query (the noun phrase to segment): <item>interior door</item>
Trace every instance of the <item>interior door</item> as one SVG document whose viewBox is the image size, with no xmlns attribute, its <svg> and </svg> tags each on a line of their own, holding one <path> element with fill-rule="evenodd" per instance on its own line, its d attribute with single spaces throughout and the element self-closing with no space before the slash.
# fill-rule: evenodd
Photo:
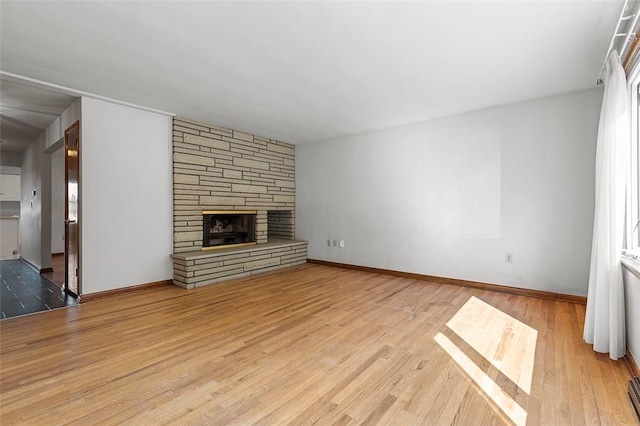
<svg viewBox="0 0 640 426">
<path fill-rule="evenodd" d="M 66 186 L 65 197 L 65 284 L 64 288 L 65 292 L 77 298 L 81 291 L 79 276 L 79 217 L 79 150 L 80 146 L 79 121 L 77 121 L 65 131 L 65 151 L 64 155 L 65 159 L 65 182 Z"/>
</svg>

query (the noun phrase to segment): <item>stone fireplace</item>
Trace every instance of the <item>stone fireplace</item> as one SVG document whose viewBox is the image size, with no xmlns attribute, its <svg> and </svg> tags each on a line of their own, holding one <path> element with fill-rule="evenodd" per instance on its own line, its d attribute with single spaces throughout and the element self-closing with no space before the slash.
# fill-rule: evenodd
<svg viewBox="0 0 640 426">
<path fill-rule="evenodd" d="M 239 131 L 176 117 L 173 123 L 173 178 L 174 248 L 172 257 L 174 265 L 174 284 L 189 288 L 306 262 L 307 242 L 295 240 L 295 145 Z M 250 215 L 252 220 L 242 219 L 242 215 Z"/>
</svg>

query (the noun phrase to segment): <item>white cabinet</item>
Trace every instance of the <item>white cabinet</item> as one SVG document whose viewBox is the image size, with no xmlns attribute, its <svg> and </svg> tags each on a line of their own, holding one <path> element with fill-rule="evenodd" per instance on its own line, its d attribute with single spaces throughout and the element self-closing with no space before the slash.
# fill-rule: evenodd
<svg viewBox="0 0 640 426">
<path fill-rule="evenodd" d="M 0 259 L 8 259 L 17 258 L 19 247 L 19 219 L 16 217 L 0 217 Z"/>
<path fill-rule="evenodd" d="M 0 174 L 0 201 L 20 201 L 21 197 L 20 180 L 20 175 L 16 175 Z"/>
</svg>

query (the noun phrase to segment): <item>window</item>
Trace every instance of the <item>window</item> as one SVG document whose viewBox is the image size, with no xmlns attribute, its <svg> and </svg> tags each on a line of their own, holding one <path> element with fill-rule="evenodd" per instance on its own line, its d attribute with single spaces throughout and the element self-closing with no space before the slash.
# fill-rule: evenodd
<svg viewBox="0 0 640 426">
<path fill-rule="evenodd" d="M 626 220 L 625 245 L 626 251 L 640 257 L 640 218 L 639 214 L 640 210 L 640 131 L 640 66 L 637 62 L 629 76 L 630 110 L 631 136 L 631 163 L 630 176 L 626 199 L 627 199 Z"/>
</svg>

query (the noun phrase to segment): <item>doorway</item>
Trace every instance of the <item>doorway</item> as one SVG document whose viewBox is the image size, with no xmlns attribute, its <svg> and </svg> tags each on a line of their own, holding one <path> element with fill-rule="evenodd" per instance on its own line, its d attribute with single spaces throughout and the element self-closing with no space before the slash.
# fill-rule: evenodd
<svg viewBox="0 0 640 426">
<path fill-rule="evenodd" d="M 69 292 L 65 291 L 65 271 L 66 267 L 65 256 L 65 195 L 66 191 L 65 170 L 65 138 L 63 137 L 42 152 L 37 175 L 40 182 L 34 190 L 31 200 L 41 200 L 40 208 L 42 225 L 40 241 L 43 262 L 39 267 L 18 255 L 11 259 L 0 260 L 0 279 L 3 285 L 0 290 L 0 319 L 2 319 L 79 304 L 76 296 L 79 292 L 79 287 Z M 20 185 L 15 185 L 17 189 L 15 217 L 20 218 Z M 24 206 L 28 214 L 33 204 L 29 203 Z M 50 256 L 50 263 L 44 260 Z M 33 171 L 28 179 L 33 179 Z M 74 180 L 76 189 L 78 179 Z M 20 176 L 23 170 L 19 170 Z"/>
<path fill-rule="evenodd" d="M 2 312 L 0 317 L 20 315 L 54 308 L 54 302 L 66 305 L 78 302 L 64 291 L 65 248 L 52 247 L 56 241 L 59 246 L 64 244 L 64 212 L 57 219 L 60 228 L 57 239 L 53 238 L 51 211 L 52 194 L 51 187 L 51 154 L 59 148 L 63 153 L 64 143 L 64 129 L 75 121 L 80 119 L 81 99 L 68 91 L 61 92 L 55 87 L 39 82 L 0 75 L 0 94 L 3 102 L 12 107 L 0 110 L 0 123 L 3 130 L 3 139 L 0 148 L 0 174 L 7 174 L 3 167 L 17 167 L 20 183 L 16 186 L 16 195 L 7 203 L 0 199 L 0 209 L 3 217 L 1 241 L 0 280 L 3 285 L 0 294 Z M 57 279 L 58 285 L 47 279 L 51 269 L 63 275 L 63 279 Z M 81 293 L 79 285 L 74 282 L 75 294 Z M 64 209 L 64 201 L 58 200 L 60 207 Z M 59 178 L 63 183 L 64 173 Z M 74 128 L 79 130 L 79 122 Z M 64 190 L 59 197 L 64 198 Z"/>
</svg>

